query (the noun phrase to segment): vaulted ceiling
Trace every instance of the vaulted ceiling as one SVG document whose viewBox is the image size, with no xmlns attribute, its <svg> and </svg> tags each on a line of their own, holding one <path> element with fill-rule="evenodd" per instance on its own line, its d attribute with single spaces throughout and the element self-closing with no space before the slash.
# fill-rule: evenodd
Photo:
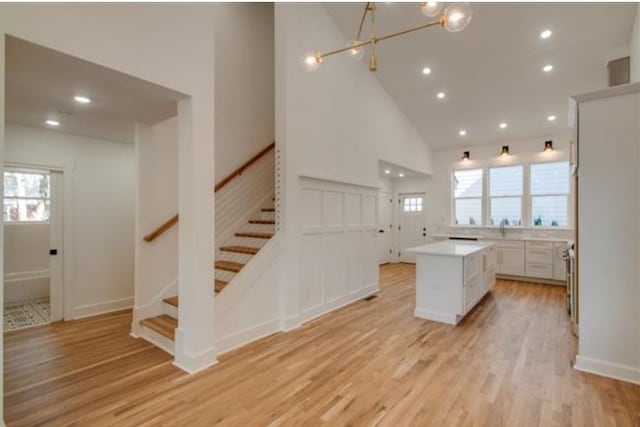
<svg viewBox="0 0 640 427">
<path fill-rule="evenodd" d="M 437 26 L 379 44 L 377 78 L 433 148 L 465 146 L 567 133 L 567 113 L 569 96 L 607 86 L 606 62 L 614 50 L 625 46 L 629 41 L 637 4 L 571 3 L 472 3 L 473 18 L 465 31 L 452 34 Z M 379 3 L 378 8 L 378 35 L 386 34 L 428 21 L 420 12 L 418 3 Z M 325 7 L 347 39 L 352 39 L 356 33 L 364 3 L 334 3 Z M 547 39 L 542 39 L 539 33 L 548 28 L 554 33 Z M 541 69 L 548 64 L 554 65 L 553 71 L 546 73 Z M 423 67 L 431 67 L 431 75 L 422 75 Z M 441 100 L 435 95 L 442 91 L 447 95 Z M 557 117 L 553 122 L 546 120 L 551 114 Z M 508 123 L 505 129 L 498 128 L 501 122 Z M 466 130 L 466 136 L 459 135 L 460 130 Z M 366 61 L 353 66 L 366 66 Z M 334 46 L 318 46 L 325 50 Z"/>
</svg>

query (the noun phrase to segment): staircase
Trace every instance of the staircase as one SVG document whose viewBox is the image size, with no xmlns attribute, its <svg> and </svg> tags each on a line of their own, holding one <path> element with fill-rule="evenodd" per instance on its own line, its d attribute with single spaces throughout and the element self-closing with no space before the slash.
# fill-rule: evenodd
<svg viewBox="0 0 640 427">
<path fill-rule="evenodd" d="M 269 198 L 267 193 L 263 200 L 268 200 L 261 206 L 253 211 L 246 222 L 237 226 L 236 230 L 226 230 L 221 234 L 216 228 L 216 237 L 222 235 L 222 245 L 217 248 L 213 267 L 215 268 L 215 280 L 213 284 L 213 288 L 216 295 L 224 290 L 269 240 L 275 233 L 275 211 L 273 192 Z M 173 353 L 173 344 L 175 337 L 175 330 L 178 325 L 178 315 L 179 299 L 176 295 L 162 299 L 162 313 L 156 316 L 143 319 L 138 322 L 144 329 L 145 337 L 168 352 Z M 271 144 L 226 178 L 220 184 L 216 185 L 216 192 L 228 183 L 232 182 L 232 178 L 238 176 L 249 166 L 273 149 L 274 144 Z M 143 239 L 148 242 L 152 241 L 178 222 L 177 215 Z M 216 215 L 218 215 L 218 196 L 216 196 Z M 251 197 L 257 197 L 255 193 Z"/>
</svg>

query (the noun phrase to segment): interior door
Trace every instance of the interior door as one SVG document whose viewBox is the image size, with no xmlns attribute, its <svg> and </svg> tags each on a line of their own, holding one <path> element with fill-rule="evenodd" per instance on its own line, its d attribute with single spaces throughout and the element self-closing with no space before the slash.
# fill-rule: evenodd
<svg viewBox="0 0 640 427">
<path fill-rule="evenodd" d="M 405 249 L 412 247 L 421 245 L 427 243 L 425 204 L 425 193 L 417 193 L 413 194 L 400 194 L 399 215 L 400 222 L 399 239 L 399 257 L 401 262 L 415 263 L 415 254 L 406 251 Z"/>
<path fill-rule="evenodd" d="M 63 185 L 62 176 L 62 172 L 56 172 L 52 171 L 50 174 L 51 196 L 50 215 L 50 249 L 49 253 L 50 261 L 50 322 L 58 321 L 63 319 L 63 259 L 62 254 L 63 228 L 63 202 L 62 191 Z"/>
<path fill-rule="evenodd" d="M 380 192 L 378 195 L 378 236 L 379 258 L 379 264 L 384 264 L 392 261 L 393 244 L 392 241 L 393 226 L 392 213 L 393 203 L 392 194 L 389 192 Z"/>
</svg>

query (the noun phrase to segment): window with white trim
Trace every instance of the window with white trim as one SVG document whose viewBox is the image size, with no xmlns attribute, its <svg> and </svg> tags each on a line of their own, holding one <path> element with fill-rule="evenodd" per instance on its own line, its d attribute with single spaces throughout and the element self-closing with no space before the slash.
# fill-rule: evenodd
<svg viewBox="0 0 640 427">
<path fill-rule="evenodd" d="M 5 171 L 4 176 L 4 189 L 3 218 L 4 222 L 47 222 L 50 218 L 50 175 L 45 173 L 12 171 Z"/>
<path fill-rule="evenodd" d="M 495 167 L 489 169 L 489 215 L 490 225 L 495 226 L 504 224 L 506 226 L 522 226 L 522 207 L 523 185 L 523 165 L 513 166 Z"/>
<path fill-rule="evenodd" d="M 422 212 L 423 208 L 423 197 L 405 197 L 403 200 L 403 212 Z"/>
<path fill-rule="evenodd" d="M 473 169 L 471 170 L 462 170 L 454 171 L 452 175 L 454 199 L 453 207 L 454 213 L 453 217 L 456 225 L 483 225 L 482 207 L 483 185 L 483 169 Z"/>
<path fill-rule="evenodd" d="M 547 163 L 530 164 L 531 224 L 537 227 L 568 227 L 569 179 L 570 175 L 568 162 L 551 162 Z"/>
</svg>

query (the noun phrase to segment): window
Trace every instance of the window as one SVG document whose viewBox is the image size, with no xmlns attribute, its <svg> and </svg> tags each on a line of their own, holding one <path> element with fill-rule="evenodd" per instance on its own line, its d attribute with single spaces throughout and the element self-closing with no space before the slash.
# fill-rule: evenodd
<svg viewBox="0 0 640 427">
<path fill-rule="evenodd" d="M 533 226 L 544 227 L 566 227 L 568 223 L 569 168 L 569 162 L 555 162 L 549 163 L 531 164 L 530 169 L 531 218 Z"/>
<path fill-rule="evenodd" d="M 50 217 L 50 175 L 41 173 L 5 171 L 4 176 L 4 191 L 3 218 L 5 222 L 25 222 L 48 221 Z"/>
<path fill-rule="evenodd" d="M 522 226 L 522 205 L 523 183 L 523 168 L 521 164 L 517 166 L 512 166 L 492 168 L 489 169 L 489 192 L 490 214 L 490 225 Z"/>
<path fill-rule="evenodd" d="M 423 198 L 421 197 L 406 197 L 408 198 L 404 198 L 403 207 L 403 211 L 406 212 L 422 212 L 422 206 Z"/>
<path fill-rule="evenodd" d="M 482 210 L 483 180 L 483 169 L 475 169 L 473 170 L 461 170 L 453 172 L 454 210 L 455 225 L 483 225 Z"/>
</svg>

